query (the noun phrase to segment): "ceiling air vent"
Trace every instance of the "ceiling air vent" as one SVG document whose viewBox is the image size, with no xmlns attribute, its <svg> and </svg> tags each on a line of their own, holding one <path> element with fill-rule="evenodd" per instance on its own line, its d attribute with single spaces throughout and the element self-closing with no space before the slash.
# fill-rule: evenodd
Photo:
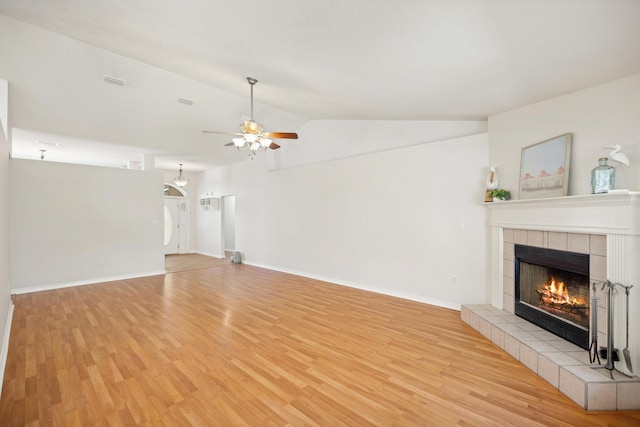
<svg viewBox="0 0 640 427">
<path fill-rule="evenodd" d="M 191 106 L 195 103 L 193 102 L 195 101 L 185 98 L 180 97 L 176 100 L 180 103 L 186 105 Z"/>
<path fill-rule="evenodd" d="M 124 87 L 126 83 L 126 80 L 106 75 L 103 76 L 103 81 L 106 83 L 112 84 L 117 86 Z"/>
</svg>

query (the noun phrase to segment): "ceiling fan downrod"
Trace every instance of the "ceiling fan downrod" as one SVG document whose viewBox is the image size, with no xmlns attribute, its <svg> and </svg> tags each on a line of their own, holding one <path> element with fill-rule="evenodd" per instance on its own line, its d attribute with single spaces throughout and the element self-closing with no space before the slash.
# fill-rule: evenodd
<svg viewBox="0 0 640 427">
<path fill-rule="evenodd" d="M 256 79 L 251 77 L 247 77 L 247 80 L 251 87 L 251 108 L 250 119 L 251 123 L 255 123 L 253 118 L 254 116 L 254 110 L 253 95 L 253 91 L 254 85 L 259 81 Z"/>
</svg>

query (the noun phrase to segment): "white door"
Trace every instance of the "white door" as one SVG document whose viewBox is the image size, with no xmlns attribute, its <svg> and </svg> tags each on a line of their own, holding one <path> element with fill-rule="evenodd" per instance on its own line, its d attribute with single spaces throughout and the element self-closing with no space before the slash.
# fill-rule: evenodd
<svg viewBox="0 0 640 427">
<path fill-rule="evenodd" d="M 190 243 L 189 240 L 189 219 L 188 200 L 181 199 L 177 199 L 177 211 L 178 225 L 177 229 L 178 237 L 178 253 L 185 253 L 189 252 Z"/>
<path fill-rule="evenodd" d="M 164 205 L 164 242 L 165 254 L 185 253 L 189 251 L 189 221 L 188 200 L 177 198 L 165 198 Z"/>
<path fill-rule="evenodd" d="M 164 204 L 164 254 L 173 254 L 178 253 L 179 245 L 179 238 L 178 227 L 179 223 L 178 218 L 178 204 L 176 199 L 165 199 Z"/>
</svg>

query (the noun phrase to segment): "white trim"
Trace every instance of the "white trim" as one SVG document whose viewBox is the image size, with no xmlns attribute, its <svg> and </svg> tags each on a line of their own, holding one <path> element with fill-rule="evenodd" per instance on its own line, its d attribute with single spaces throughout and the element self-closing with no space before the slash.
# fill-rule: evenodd
<svg viewBox="0 0 640 427">
<path fill-rule="evenodd" d="M 269 265 L 254 263 L 243 261 L 244 264 L 267 269 L 286 273 L 343 286 L 353 288 L 408 300 L 460 311 L 461 309 L 461 304 L 437 299 L 429 298 L 413 294 L 401 292 L 397 292 L 384 288 L 375 287 L 355 282 L 345 281 L 325 276 L 321 276 L 282 268 Z"/>
<path fill-rule="evenodd" d="M 10 304 L 7 316 L 3 340 L 0 349 L 0 384 L 3 384 L 4 380 L 4 376 L 8 355 L 10 336 L 13 315 L 14 309 L 14 305 L 10 300 Z M 0 398 L 2 393 L 2 389 L 0 386 Z"/>
<path fill-rule="evenodd" d="M 198 254 L 207 256 L 216 258 L 223 259 L 226 257 L 219 254 L 214 254 L 198 251 L 194 251 L 196 252 L 192 252 Z"/>
<path fill-rule="evenodd" d="M 131 275 L 127 275 L 103 277 L 94 278 L 80 281 L 61 283 L 50 284 L 32 287 L 28 287 L 12 289 L 12 294 L 21 294 L 44 291 L 53 290 L 71 287 L 110 282 L 144 277 L 162 275 L 166 274 L 166 270 L 160 270 L 156 271 L 142 273 L 138 273 Z"/>
</svg>

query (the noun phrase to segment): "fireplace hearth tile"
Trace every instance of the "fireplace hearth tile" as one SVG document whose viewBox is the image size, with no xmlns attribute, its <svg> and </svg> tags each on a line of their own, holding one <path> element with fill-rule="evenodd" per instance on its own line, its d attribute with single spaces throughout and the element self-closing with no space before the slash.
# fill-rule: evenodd
<svg viewBox="0 0 640 427">
<path fill-rule="evenodd" d="M 503 249 L 504 254 L 504 258 L 505 260 L 514 261 L 514 243 L 509 243 L 505 242 L 504 245 L 504 251 Z"/>
<path fill-rule="evenodd" d="M 538 372 L 538 352 L 524 343 L 522 343 L 520 347 L 520 362 L 527 366 L 531 370 L 536 373 Z"/>
<path fill-rule="evenodd" d="M 518 331 L 514 331 L 510 332 L 510 335 L 519 340 L 522 342 L 534 341 L 538 339 L 530 333 L 525 331 L 519 330 Z"/>
<path fill-rule="evenodd" d="M 593 281 L 603 281 L 607 280 L 606 273 L 607 269 L 606 262 L 606 256 L 600 256 L 591 254 L 590 257 L 590 279 Z"/>
<path fill-rule="evenodd" d="M 509 323 L 504 323 L 496 324 L 496 328 L 497 327 L 503 331 L 506 332 L 521 331 L 520 327 L 517 323 L 507 322 Z"/>
<path fill-rule="evenodd" d="M 514 241 L 514 230 L 512 229 L 506 229 L 506 227 L 503 231 L 503 239 L 506 244 L 506 242 L 513 243 Z"/>
<path fill-rule="evenodd" d="M 505 316 L 501 316 L 491 315 L 489 316 L 484 316 L 485 319 L 492 324 L 496 325 L 503 324 L 507 324 L 510 322 L 503 317 Z"/>
<path fill-rule="evenodd" d="M 588 234 L 568 233 L 567 240 L 567 251 L 586 254 L 590 254 L 590 239 Z"/>
<path fill-rule="evenodd" d="M 481 317 L 480 316 L 479 322 L 479 326 L 478 331 L 484 336 L 489 339 L 491 339 L 491 323 L 490 323 L 485 319 Z"/>
<path fill-rule="evenodd" d="M 607 256 L 607 239 L 605 235 L 590 235 L 590 253 L 594 255 Z"/>
<path fill-rule="evenodd" d="M 469 316 L 469 325 L 473 328 L 477 330 L 479 330 L 479 316 L 475 313 L 472 311 Z"/>
<path fill-rule="evenodd" d="M 464 322 L 468 324 L 470 323 L 469 320 L 470 313 L 469 309 L 465 306 L 462 306 L 461 309 L 461 318 Z"/>
<path fill-rule="evenodd" d="M 629 378 L 616 371 L 612 371 L 614 379 L 610 379 L 610 372 L 604 368 L 605 361 L 599 366 L 590 364 L 589 352 L 554 335 L 504 310 L 498 309 L 490 305 L 463 305 L 461 309 L 461 319 L 481 333 L 480 328 L 486 331 L 482 334 L 500 348 L 558 389 L 576 403 L 587 410 L 640 410 L 640 377 Z"/>
<path fill-rule="evenodd" d="M 546 352 L 541 354 L 541 356 L 551 361 L 559 366 L 583 366 L 584 364 L 580 360 L 573 357 L 570 353 L 566 353 L 558 351 L 552 352 Z"/>
<path fill-rule="evenodd" d="M 538 339 L 545 341 L 549 341 L 553 340 L 558 337 L 557 336 L 547 331 L 540 331 L 540 330 L 535 332 L 531 332 L 533 336 L 534 336 Z"/>
<path fill-rule="evenodd" d="M 505 345 L 505 335 L 504 331 L 499 328 L 495 325 L 491 325 L 491 341 L 495 344 L 502 349 L 504 349 Z"/>
<path fill-rule="evenodd" d="M 555 348 L 563 352 L 578 352 L 582 353 L 585 352 L 581 348 L 574 344 L 565 340 L 563 340 L 558 337 L 554 336 L 548 343 Z"/>
<path fill-rule="evenodd" d="M 617 406 L 617 389 L 615 383 L 604 384 L 602 383 L 592 383 L 587 385 L 587 405 L 590 410 L 605 410 L 609 408 Z"/>
<path fill-rule="evenodd" d="M 535 353 L 540 353 L 553 352 L 557 351 L 557 349 L 546 342 L 538 340 L 534 340 L 532 341 L 523 342 L 525 343 L 523 344 L 531 348 L 537 352 Z"/>
<path fill-rule="evenodd" d="M 526 230 L 517 229 L 513 230 L 513 242 L 517 244 L 527 244 L 527 230 Z"/>
<path fill-rule="evenodd" d="M 527 245 L 531 246 L 540 247 L 545 247 L 544 237 L 545 235 L 543 231 L 537 231 L 529 230 L 527 234 Z"/>
<path fill-rule="evenodd" d="M 520 358 L 520 341 L 515 338 L 511 335 L 505 334 L 505 343 L 504 350 L 518 361 Z"/>
<path fill-rule="evenodd" d="M 503 297 L 503 304 L 504 310 L 508 312 L 513 314 L 515 311 L 515 301 L 513 296 L 504 294 Z"/>
<path fill-rule="evenodd" d="M 504 277 L 504 282 L 503 280 L 504 286 L 504 294 L 508 295 L 512 297 L 515 296 L 515 279 L 510 277 Z"/>
<path fill-rule="evenodd" d="M 557 389 L 559 381 L 559 365 L 552 360 L 548 358 L 541 354 L 538 359 L 538 369 L 537 373 L 544 379 L 552 385 Z M 547 354 L 553 354 L 552 352 Z"/>
<path fill-rule="evenodd" d="M 558 389 L 568 397 L 583 408 L 588 409 L 586 403 L 586 385 L 579 377 L 564 369 L 560 369 Z"/>
<path fill-rule="evenodd" d="M 503 265 L 503 276 L 505 277 L 514 278 L 515 264 L 513 260 L 504 260 Z"/>
<path fill-rule="evenodd" d="M 629 382 L 625 383 L 617 383 L 617 410 L 640 410 L 640 401 L 637 396 L 640 396 L 640 383 L 634 383 Z"/>
<path fill-rule="evenodd" d="M 541 328 L 531 323 L 525 321 L 520 324 L 521 331 L 522 330 L 528 332 L 537 332 L 541 331 Z"/>
<path fill-rule="evenodd" d="M 583 350 L 579 350 L 579 351 L 572 352 L 568 352 L 566 353 L 583 364 L 588 366 L 591 364 L 589 356 L 589 354 Z M 607 361 L 603 361 L 604 364 Z"/>
<path fill-rule="evenodd" d="M 568 233 L 562 232 L 548 232 L 548 238 L 547 247 L 551 249 L 561 250 L 566 251 L 568 244 Z"/>
</svg>

